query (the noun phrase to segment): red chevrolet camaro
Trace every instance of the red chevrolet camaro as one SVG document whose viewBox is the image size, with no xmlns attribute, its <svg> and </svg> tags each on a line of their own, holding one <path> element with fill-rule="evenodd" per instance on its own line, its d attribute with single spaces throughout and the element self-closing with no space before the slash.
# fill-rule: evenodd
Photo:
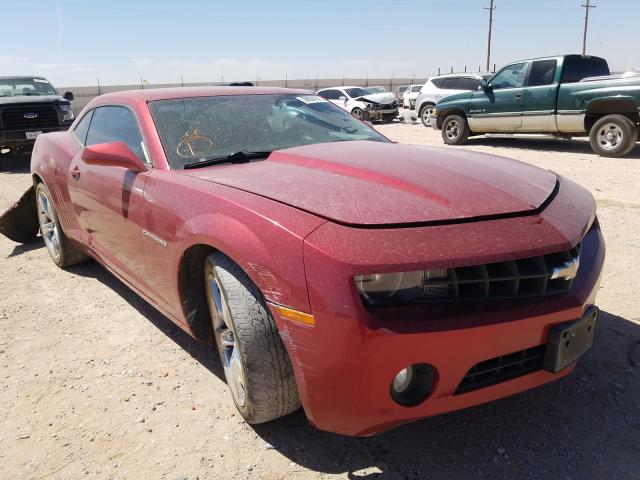
<svg viewBox="0 0 640 480">
<path fill-rule="evenodd" d="M 580 186 L 551 172 L 504 158 L 471 152 L 395 144 L 339 108 L 306 90 L 222 87 L 148 90 L 107 94 L 95 99 L 84 109 L 68 132 L 40 135 L 32 155 L 33 196 L 26 195 L 23 205 L 36 205 L 39 230 L 53 261 L 62 268 L 93 257 L 196 339 L 216 345 L 233 400 L 243 417 L 251 424 L 273 420 L 303 406 L 309 421 L 318 428 L 348 435 L 372 435 L 409 421 L 490 401 L 564 377 L 593 343 L 598 311 L 594 304 L 605 252 L 592 196 Z"/>
</svg>

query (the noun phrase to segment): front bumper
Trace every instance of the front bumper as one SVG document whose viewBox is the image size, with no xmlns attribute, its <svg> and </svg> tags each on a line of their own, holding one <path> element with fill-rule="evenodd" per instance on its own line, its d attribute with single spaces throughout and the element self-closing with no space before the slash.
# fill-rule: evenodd
<svg viewBox="0 0 640 480">
<path fill-rule="evenodd" d="M 36 139 L 26 139 L 26 130 L 4 130 L 0 129 L 0 147 L 4 147 L 14 149 L 19 148 L 23 149 L 34 145 Z M 61 125 L 54 127 L 41 128 L 35 127 L 31 130 L 42 132 L 42 134 L 54 132 L 65 131 L 71 126 L 72 121 L 70 121 Z"/>
<path fill-rule="evenodd" d="M 383 110 L 375 110 L 367 109 L 366 111 L 368 115 L 370 120 L 385 120 L 392 119 L 398 116 L 399 112 L 397 108 L 393 109 Z"/>
<path fill-rule="evenodd" d="M 430 114 L 429 117 L 430 124 L 434 130 L 439 130 L 441 129 L 437 126 L 437 118 L 438 118 L 437 114 Z"/>
<path fill-rule="evenodd" d="M 576 185 L 565 182 L 558 196 L 565 202 L 554 201 L 539 215 L 465 224 L 376 231 L 374 238 L 370 229 L 355 229 L 326 223 L 307 238 L 305 248 L 305 267 L 315 325 L 305 325 L 284 320 L 271 308 L 293 364 L 302 403 L 309 421 L 318 428 L 346 435 L 367 436 L 418 419 L 479 404 L 520 392 L 565 376 L 572 370 L 573 364 L 557 373 L 540 370 L 490 386 L 459 394 L 455 393 L 468 371 L 478 363 L 548 343 L 550 330 L 556 325 L 580 318 L 594 302 L 604 259 L 604 242 L 596 221 L 585 236 L 591 217 L 578 209 L 569 214 L 565 203 L 573 197 L 578 206 L 586 196 L 575 191 Z M 472 265 L 507 257 L 517 258 L 563 250 L 576 244 L 582 239 L 581 265 L 571 290 L 565 294 L 518 301 L 489 301 L 478 304 L 449 304 L 412 306 L 365 310 L 352 280 L 354 274 L 366 272 L 368 262 L 378 263 L 389 254 L 397 258 L 390 271 L 411 271 L 416 260 L 424 267 L 441 268 L 443 264 Z M 390 395 L 390 383 L 401 369 L 416 363 L 427 363 L 436 368 L 436 381 L 430 396 L 417 406 L 405 407 L 395 402 Z M 375 238 L 394 252 L 371 252 L 371 244 Z M 545 239 L 544 246 L 529 239 Z M 512 232 L 512 237 L 505 238 L 504 231 Z M 423 257 L 416 253 L 424 246 Z"/>
</svg>

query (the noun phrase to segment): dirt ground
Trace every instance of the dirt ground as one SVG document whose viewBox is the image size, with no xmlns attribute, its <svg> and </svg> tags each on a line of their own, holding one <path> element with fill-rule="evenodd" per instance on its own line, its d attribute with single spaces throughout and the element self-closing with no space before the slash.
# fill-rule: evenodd
<svg viewBox="0 0 640 480">
<path fill-rule="evenodd" d="M 511 157 L 564 174 L 590 189 L 598 201 L 599 216 L 607 245 L 607 261 L 598 300 L 602 313 L 597 342 L 572 375 L 555 383 L 489 404 L 420 421 L 369 439 L 344 438 L 310 428 L 301 410 L 273 423 L 250 427 L 236 414 L 215 354 L 194 341 L 97 264 L 89 263 L 62 271 L 53 265 L 42 244 L 24 247 L 0 237 L 0 479 L 200 479 L 237 478 L 286 479 L 353 478 L 388 479 L 533 478 L 576 479 L 596 478 L 637 479 L 640 475 L 640 282 L 637 275 L 640 259 L 640 147 L 625 159 L 603 159 L 592 154 L 586 140 L 477 138 L 463 148 Z M 0 210 L 10 205 L 30 183 L 25 158 L 0 175 Z M 421 125 L 389 124 L 377 128 L 398 142 L 441 146 L 440 134 Z"/>
</svg>

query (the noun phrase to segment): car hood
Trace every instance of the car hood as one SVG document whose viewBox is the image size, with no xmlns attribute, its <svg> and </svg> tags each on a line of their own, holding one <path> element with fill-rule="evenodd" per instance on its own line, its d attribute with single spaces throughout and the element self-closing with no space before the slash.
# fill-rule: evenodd
<svg viewBox="0 0 640 480">
<path fill-rule="evenodd" d="M 393 93 L 389 92 L 379 92 L 381 93 L 376 93 L 358 97 L 354 100 L 360 101 L 371 102 L 375 103 L 382 104 L 392 103 L 396 99 Z"/>
<path fill-rule="evenodd" d="M 415 223 L 461 221 L 498 216 L 530 213 L 540 208 L 555 190 L 557 178 L 552 172 L 502 157 L 451 149 L 434 148 L 369 141 L 352 141 L 311 145 L 275 151 L 265 160 L 243 164 L 221 165 L 181 171 L 183 174 L 250 192 L 297 208 L 338 223 L 357 226 L 405 225 Z"/>
<path fill-rule="evenodd" d="M 57 95 L 21 95 L 17 96 L 10 96 L 0 97 L 0 106 L 10 104 L 12 105 L 26 103 L 30 104 L 39 103 L 63 103 L 68 104 L 69 102 L 61 96 Z"/>
</svg>

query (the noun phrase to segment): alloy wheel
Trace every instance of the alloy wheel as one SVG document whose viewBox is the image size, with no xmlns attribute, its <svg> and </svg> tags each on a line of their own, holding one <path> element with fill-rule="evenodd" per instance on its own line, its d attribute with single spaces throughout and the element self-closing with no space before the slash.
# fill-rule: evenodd
<svg viewBox="0 0 640 480">
<path fill-rule="evenodd" d="M 54 212 L 52 203 L 49 197 L 44 191 L 40 191 L 38 195 L 37 204 L 37 209 L 40 231 L 43 237 L 46 246 L 50 254 L 55 260 L 59 259 L 61 254 L 60 237 L 60 230 Z"/>
<path fill-rule="evenodd" d="M 212 307 L 213 324 L 215 337 L 225 375 L 226 380 L 236 404 L 241 407 L 246 404 L 246 383 L 244 369 L 233 323 L 224 292 L 219 281 L 214 274 L 208 273 L 207 280 L 209 302 Z"/>
<path fill-rule="evenodd" d="M 605 123 L 598 131 L 598 142 L 602 149 L 609 151 L 615 150 L 620 147 L 620 145 L 624 143 L 624 135 L 620 126 L 615 123 Z"/>
</svg>

